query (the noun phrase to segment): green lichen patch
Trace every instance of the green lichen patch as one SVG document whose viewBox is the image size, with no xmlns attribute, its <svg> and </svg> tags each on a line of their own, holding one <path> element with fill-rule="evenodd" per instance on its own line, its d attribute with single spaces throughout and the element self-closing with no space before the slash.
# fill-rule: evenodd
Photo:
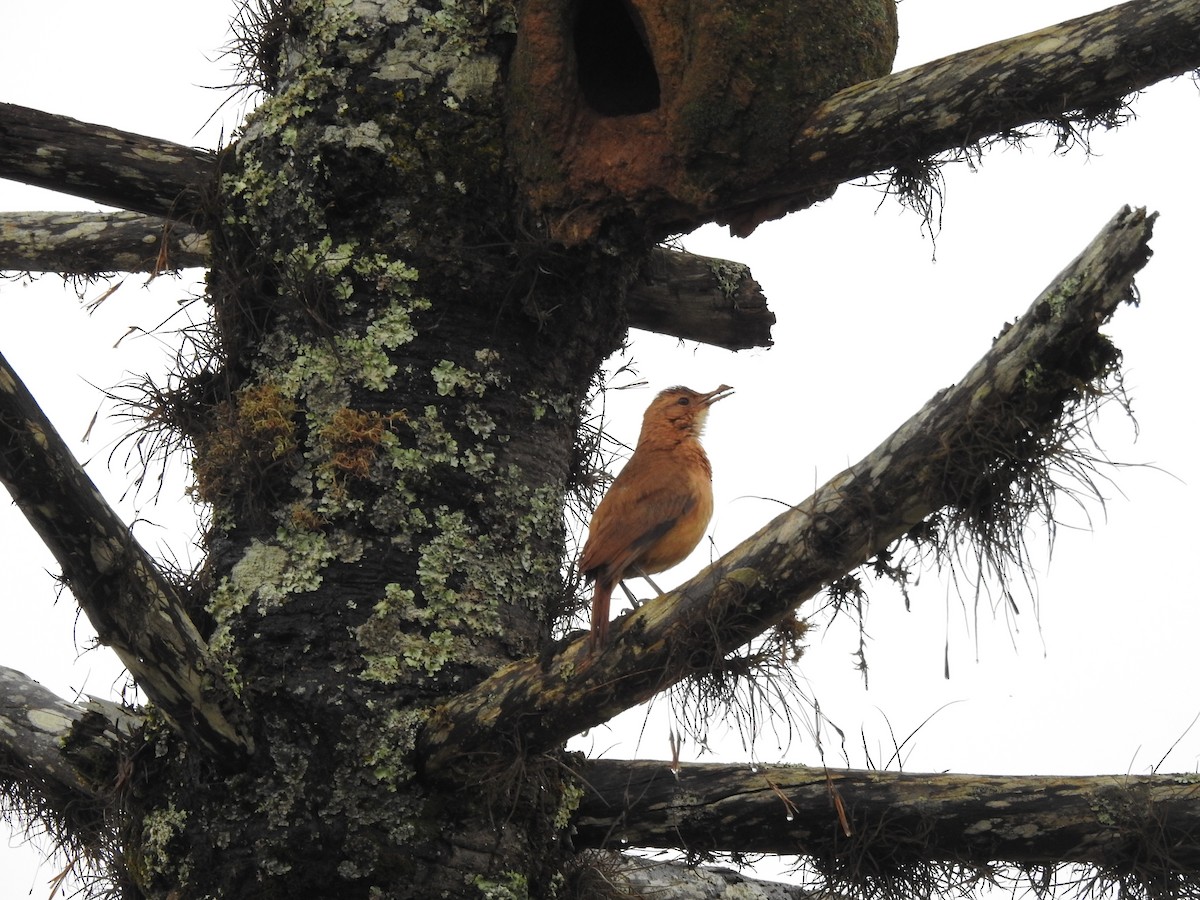
<svg viewBox="0 0 1200 900">
<path fill-rule="evenodd" d="M 509 871 L 491 877 L 475 876 L 472 882 L 474 886 L 479 892 L 480 900 L 530 900 L 528 879 L 520 873 Z"/>
<path fill-rule="evenodd" d="M 172 803 L 146 815 L 142 821 L 141 838 L 139 845 L 140 857 L 137 861 L 136 869 L 140 872 L 141 880 L 146 881 L 156 873 L 170 871 L 178 869 L 178 860 L 174 858 L 172 844 L 181 834 L 186 826 L 188 817 L 185 811 L 179 809 Z"/>
<path fill-rule="evenodd" d="M 361 540 L 345 536 L 332 536 L 320 531 L 293 530 L 279 528 L 273 541 L 252 540 L 230 572 L 214 589 L 206 609 L 214 620 L 215 628 L 209 640 L 210 651 L 225 661 L 227 677 L 240 691 L 242 683 L 238 661 L 241 654 L 234 635 L 246 611 L 252 608 L 260 617 L 281 606 L 293 595 L 314 592 L 322 585 L 325 570 L 335 561 L 352 562 L 361 557 L 363 546 Z"/>
<path fill-rule="evenodd" d="M 387 713 L 378 727 L 370 732 L 363 748 L 365 762 L 372 774 L 386 790 L 394 791 L 414 776 L 415 771 L 412 765 L 412 750 L 419 730 L 425 722 L 424 714 L 413 711 L 392 710 Z"/>
<path fill-rule="evenodd" d="M 273 361 L 285 362 L 286 368 L 276 376 L 282 384 L 308 398 L 308 408 L 319 415 L 332 416 L 338 408 L 349 405 L 349 392 L 355 385 L 379 392 L 386 391 L 399 371 L 391 353 L 418 337 L 413 315 L 429 308 L 428 300 L 407 297 L 402 289 L 392 302 L 380 302 L 378 296 L 364 328 L 350 323 L 342 333 L 305 340 L 298 339 L 293 328 L 285 328 L 267 340 L 264 347 Z M 375 270 L 373 278 L 388 280 L 394 276 L 385 269 Z"/>
</svg>

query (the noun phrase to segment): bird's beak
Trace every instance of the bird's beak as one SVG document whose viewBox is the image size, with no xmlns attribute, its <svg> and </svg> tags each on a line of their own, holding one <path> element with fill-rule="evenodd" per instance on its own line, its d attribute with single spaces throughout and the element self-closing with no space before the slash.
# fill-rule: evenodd
<svg viewBox="0 0 1200 900">
<path fill-rule="evenodd" d="M 733 388 L 723 384 L 713 391 L 702 395 L 699 399 L 701 404 L 706 408 L 716 402 L 729 396 L 733 393 Z"/>
</svg>

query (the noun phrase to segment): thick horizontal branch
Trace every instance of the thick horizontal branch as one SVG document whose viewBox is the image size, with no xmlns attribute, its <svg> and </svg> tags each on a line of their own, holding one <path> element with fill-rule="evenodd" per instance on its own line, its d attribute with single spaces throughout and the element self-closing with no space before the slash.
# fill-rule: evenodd
<svg viewBox="0 0 1200 900">
<path fill-rule="evenodd" d="M 24 787 L 48 795 L 53 793 L 52 805 L 61 806 L 64 797 L 97 799 L 110 789 L 118 774 L 118 758 L 122 739 L 138 727 L 141 720 L 112 703 L 92 698 L 83 704 L 69 703 L 18 671 L 0 666 L 0 756 L 7 756 L 15 764 L 9 772 L 0 764 L 0 781 L 21 782 Z"/>
<path fill-rule="evenodd" d="M 155 273 L 209 265 L 210 244 L 206 236 L 185 223 L 133 212 L 0 212 L 0 271 L 54 272 L 66 275 L 96 275 L 118 271 Z M 765 295 L 744 264 L 658 247 L 628 293 L 628 316 L 633 327 L 734 350 L 770 346 L 775 315 L 767 309 Z"/>
<path fill-rule="evenodd" d="M 760 284 L 752 278 L 748 266 L 730 261 L 660 248 L 655 249 L 639 277 L 629 289 L 627 306 L 630 326 L 734 350 L 772 346 L 771 330 L 776 318 L 768 309 Z"/>
<path fill-rule="evenodd" d="M 51 272 L 67 275 L 89 276 L 115 272 L 144 272 L 154 274 L 186 268 L 208 266 L 209 239 L 185 223 L 134 212 L 30 212 L 0 213 L 0 271 Z"/>
<path fill-rule="evenodd" d="M 580 774 L 588 788 L 574 823 L 577 846 L 624 846 L 803 855 L 825 860 L 871 857 L 891 863 L 949 861 L 984 867 L 996 862 L 1043 865 L 1075 862 L 1122 872 L 1135 862 L 1170 859 L 1173 872 L 1200 872 L 1200 775 L 1104 776 L 1077 777 L 928 774 L 759 765 L 681 764 L 674 773 L 666 762 L 592 760 Z"/>
<path fill-rule="evenodd" d="M 0 177 L 88 199 L 117 208 L 186 221 L 202 226 L 217 173 L 217 156 L 210 152 L 20 106 L 0 103 Z"/>
<path fill-rule="evenodd" d="M 142 689 L 179 731 L 221 756 L 246 748 L 247 740 L 234 723 L 241 708 L 185 610 L 176 588 L 159 570 L 115 511 L 109 506 L 5 359 L 0 355 L 0 480 L 61 566 L 63 577 L 91 622 L 101 642 L 113 648 Z"/>
<path fill-rule="evenodd" d="M 1127 95 L 1200 66 L 1200 3 L 1195 0 L 1135 0 L 1061 24 L 959 53 L 845 89 L 823 104 L 798 130 L 789 161 L 767 183 L 729 200 L 735 206 L 718 219 L 736 234 L 745 235 L 769 215 L 758 212 L 760 205 L 852 180 L 895 168 L 911 168 L 913 163 L 947 152 L 959 155 L 980 139 L 1058 117 L 1068 112 L 1110 109 Z M 780 215 L 789 207 L 785 203 L 774 211 Z"/>
<path fill-rule="evenodd" d="M 495 749 L 504 734 L 531 750 L 545 749 L 607 720 L 686 677 L 710 671 L 725 656 L 785 619 L 826 585 L 882 551 L 929 516 L 944 508 L 998 502 L 1009 479 L 1020 477 L 1021 453 L 1035 452 L 1047 440 L 1113 360 L 1115 350 L 1097 331 L 1121 302 L 1132 299 L 1133 276 L 1146 262 L 1153 215 L 1123 209 L 960 382 L 939 394 L 869 456 L 832 479 L 807 500 L 776 519 L 685 585 L 612 623 L 608 645 L 590 655 L 586 638 L 578 637 L 536 659 L 513 663 L 439 709 L 429 721 L 418 745 L 429 768 L 438 770 L 456 757 Z"/>
</svg>

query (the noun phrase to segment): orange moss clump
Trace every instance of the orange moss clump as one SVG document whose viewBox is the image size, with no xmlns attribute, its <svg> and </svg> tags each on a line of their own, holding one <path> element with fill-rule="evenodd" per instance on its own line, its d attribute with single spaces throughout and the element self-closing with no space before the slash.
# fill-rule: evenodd
<svg viewBox="0 0 1200 900">
<path fill-rule="evenodd" d="M 385 433 L 393 425 L 406 419 L 405 413 L 401 411 L 384 415 L 378 412 L 341 408 L 335 412 L 328 423 L 320 429 L 319 436 L 329 452 L 328 458 L 319 466 L 323 471 L 331 473 L 335 488 L 344 491 L 346 482 L 351 479 L 364 480 L 368 478 Z"/>
<path fill-rule="evenodd" d="M 296 420 L 297 408 L 293 400 L 283 394 L 276 384 L 268 383 L 245 386 L 229 401 L 224 401 L 216 406 L 214 427 L 196 438 L 196 451 L 192 466 L 196 481 L 190 492 L 203 501 L 215 505 L 243 492 L 253 496 L 252 486 L 262 487 L 271 480 L 271 474 L 281 469 L 284 461 L 298 450 Z"/>
</svg>

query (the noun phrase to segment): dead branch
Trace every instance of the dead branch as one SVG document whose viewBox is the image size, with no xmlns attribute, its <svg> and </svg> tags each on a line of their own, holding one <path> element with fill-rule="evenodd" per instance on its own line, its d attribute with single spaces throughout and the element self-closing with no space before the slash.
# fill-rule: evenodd
<svg viewBox="0 0 1200 900">
<path fill-rule="evenodd" d="M 631 327 L 637 328 L 734 350 L 772 346 L 771 330 L 776 318 L 768 309 L 760 284 L 753 279 L 747 266 L 739 263 L 658 247 L 629 291 L 627 308 Z"/>
<path fill-rule="evenodd" d="M 209 239 L 186 223 L 132 212 L 0 212 L 0 270 L 51 272 L 87 276 L 119 271 L 155 273 L 208 265 Z M 628 291 L 628 315 L 632 327 L 734 350 L 770 346 L 775 315 L 768 310 L 763 292 L 744 264 L 656 247 L 639 277 Z"/>
<path fill-rule="evenodd" d="M 210 152 L 20 106 L 0 103 L 0 177 L 84 198 L 118 208 L 191 222 L 202 228 L 206 198 L 214 191 L 218 157 Z"/>
<path fill-rule="evenodd" d="M 63 578 L 94 627 L 101 642 L 113 648 L 143 690 L 178 730 L 213 752 L 227 756 L 232 751 L 244 751 L 250 742 L 234 723 L 241 707 L 185 610 L 177 589 L 160 571 L 114 510 L 108 505 L 9 364 L 0 355 L 0 481 L 63 568 Z"/>
<path fill-rule="evenodd" d="M 0 213 L 0 271 L 52 272 L 67 275 L 92 276 L 115 272 L 144 272 L 154 274 L 208 265 L 209 239 L 185 223 L 134 212 L 30 212 Z"/>
<path fill-rule="evenodd" d="M 582 897 L 645 898 L 669 898 L 673 900 L 840 900 L 834 895 L 811 891 L 796 885 L 753 878 L 731 868 L 710 866 L 697 867 L 681 863 L 658 861 L 643 857 L 600 851 L 593 851 L 578 855 L 569 878 L 573 896 Z"/>
<path fill-rule="evenodd" d="M 825 860 L 847 859 L 857 848 L 894 862 L 939 860 L 986 866 L 994 862 L 1041 865 L 1076 862 L 1115 870 L 1128 865 L 1140 850 L 1149 859 L 1152 844 L 1160 854 L 1169 847 L 1174 871 L 1200 873 L 1200 803 L 1200 775 L 1007 776 L 927 774 L 782 765 L 682 764 L 673 772 L 668 761 L 591 760 L 580 774 L 588 789 L 574 824 L 576 845 L 678 848 L 696 852 L 721 851 L 803 855 Z"/>
<path fill-rule="evenodd" d="M 856 568 L 943 507 L 969 512 L 981 504 L 1001 502 L 1007 485 L 1042 460 L 1031 458 L 1107 372 L 1118 353 L 1097 331 L 1121 303 L 1132 299 L 1133 279 L 1149 257 L 1148 242 L 1154 217 L 1124 208 L 956 385 L 942 392 L 867 457 L 835 477 L 807 500 L 780 516 L 691 581 L 612 623 L 608 646 L 589 656 L 587 639 L 578 637 L 538 658 L 513 663 L 437 710 L 428 722 L 418 747 L 431 771 L 472 755 L 498 751 L 502 734 L 529 750 L 548 748 L 639 703 L 686 677 L 701 675 L 756 636 L 792 617 L 795 609 L 836 578 Z"/>
</svg>

